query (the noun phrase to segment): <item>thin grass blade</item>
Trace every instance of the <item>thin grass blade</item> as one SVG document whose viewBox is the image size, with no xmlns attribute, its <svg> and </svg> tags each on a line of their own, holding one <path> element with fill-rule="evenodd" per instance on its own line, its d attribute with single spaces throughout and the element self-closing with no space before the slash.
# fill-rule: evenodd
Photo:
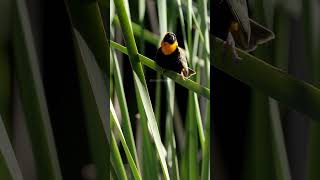
<svg viewBox="0 0 320 180">
<path fill-rule="evenodd" d="M 177 2 L 178 7 L 179 11 L 179 17 L 181 25 L 181 26 L 183 37 L 184 46 L 187 54 L 189 54 L 188 49 L 189 51 L 187 39 L 187 34 L 185 28 L 186 30 L 185 24 L 184 17 L 182 9 L 181 0 L 176 0 Z"/>
<path fill-rule="evenodd" d="M 201 168 L 201 179 L 204 180 L 209 180 L 210 178 L 210 143 L 213 143 L 209 140 L 211 139 L 210 122 L 211 122 L 210 115 L 210 101 L 208 101 L 207 104 L 207 109 L 205 133 L 205 145 L 203 153 L 202 163 Z M 211 168 L 213 168 L 212 166 Z"/>
<path fill-rule="evenodd" d="M 108 100 L 109 92 L 107 85 L 108 79 L 106 79 L 98 65 L 93 54 L 90 50 L 88 46 L 85 41 L 77 30 L 73 28 L 75 48 L 77 55 L 77 62 L 80 84 L 83 104 L 86 117 L 86 122 L 89 139 L 91 154 L 97 169 L 97 179 L 109 179 L 110 177 L 109 152 L 110 154 L 109 143 L 110 134 L 109 117 L 109 98 Z"/>
<path fill-rule="evenodd" d="M 0 80 L 1 84 L 0 89 L 0 113 L 2 114 L 3 120 L 7 130 L 8 135 L 11 136 L 12 129 L 11 124 L 11 108 L 12 90 L 12 86 L 11 84 L 12 80 L 11 73 L 12 75 L 11 69 L 12 69 L 10 64 L 11 58 L 9 58 L 9 54 L 8 52 L 5 44 L 2 44 L 1 39 L 0 42 Z"/>
<path fill-rule="evenodd" d="M 39 179 L 58 180 L 62 179 L 61 173 L 60 169 L 50 121 L 44 90 L 41 77 L 40 68 L 32 33 L 29 18 L 27 11 L 27 7 L 24 0 L 15 0 L 15 7 L 14 32 L 13 36 L 14 57 L 14 65 L 16 68 L 16 75 L 18 80 L 25 116 L 26 114 L 27 127 L 31 138 L 33 151 L 35 159 L 38 176 Z"/>
<path fill-rule="evenodd" d="M 68 1 L 70 0 L 65 0 L 65 2 L 71 23 L 72 25 L 83 37 L 89 48 L 92 51 L 99 66 L 106 75 L 110 78 L 110 52 L 106 50 L 109 49 L 106 32 L 104 28 L 102 19 L 97 1 L 89 1 L 86 3 L 82 3 L 84 2 L 80 0 L 76 0 Z"/>
<path fill-rule="evenodd" d="M 167 27 L 167 13 L 166 11 L 167 7 L 166 0 L 157 0 L 158 14 L 159 22 L 160 32 L 160 36 L 164 36 L 164 33 L 166 33 L 168 28 Z"/>
<path fill-rule="evenodd" d="M 320 30 L 320 26 L 318 21 L 319 13 L 319 1 L 306 0 L 302 2 L 302 15 L 304 26 L 304 38 L 307 42 L 305 46 L 305 58 L 308 62 L 309 72 L 311 69 L 311 80 L 313 84 L 316 84 L 317 88 L 320 88 L 320 63 L 319 59 L 320 55 L 319 51 L 320 47 L 320 38 L 319 34 Z M 320 173 L 318 169 L 320 157 L 319 153 L 317 153 L 320 149 L 320 144 L 318 140 L 320 136 L 320 125 L 318 121 L 319 117 L 313 121 L 315 122 L 311 122 L 309 137 L 308 156 L 308 169 L 307 180 L 315 180 L 320 178 Z"/>
<path fill-rule="evenodd" d="M 204 49 L 200 50 L 200 54 L 201 54 L 204 56 L 202 57 L 205 61 L 205 68 L 207 83 L 208 85 L 206 86 L 210 88 L 210 64 L 209 60 L 210 52 L 210 42 L 209 33 L 208 18 L 208 9 L 207 4 L 208 4 L 207 0 L 198 0 L 198 11 L 200 15 L 201 22 L 200 23 L 200 28 L 202 33 L 204 37 Z"/>
<path fill-rule="evenodd" d="M 196 112 L 195 111 L 195 105 L 194 101 L 195 95 L 193 92 L 189 91 L 188 106 L 186 118 L 187 118 L 187 131 L 186 135 L 187 139 L 187 145 L 185 151 L 186 156 L 187 154 L 186 170 L 187 168 L 187 176 L 186 178 L 191 180 L 200 178 L 198 176 L 198 165 L 197 161 L 198 147 L 198 138 L 197 125 L 197 121 L 194 121 Z"/>
<path fill-rule="evenodd" d="M 138 168 L 138 160 L 137 155 L 136 148 L 133 135 L 131 123 L 129 115 L 128 109 L 124 92 L 123 83 L 120 73 L 120 71 L 118 61 L 114 52 L 113 50 L 112 53 L 114 61 L 114 81 L 116 92 L 118 99 L 120 107 L 120 110 L 123 122 L 123 133 L 125 138 L 128 145 L 128 147 L 134 160 Z"/>
<path fill-rule="evenodd" d="M 282 180 L 292 180 L 290 172 L 289 163 L 286 150 L 284 136 L 282 128 L 279 109 L 277 101 L 271 98 L 269 98 L 269 104 L 270 114 L 272 135 L 273 141 L 271 142 L 275 145 L 271 146 L 273 147 L 274 161 L 276 168 L 275 167 L 277 178 L 277 179 Z"/>
<path fill-rule="evenodd" d="M 1 114 L 0 116 L 0 160 L 1 158 L 0 165 L 0 175 L 1 179 L 12 180 L 23 180 L 23 178 L 17 161 L 11 144 L 5 127 L 1 117 Z"/>
<path fill-rule="evenodd" d="M 128 179 L 126 173 L 123 161 L 122 161 L 120 153 L 117 145 L 116 140 L 113 133 L 111 131 L 111 163 L 114 169 L 117 169 L 114 172 L 118 178 L 119 179 L 123 180 L 127 180 Z"/>
<path fill-rule="evenodd" d="M 139 172 L 132 156 L 132 154 L 131 154 L 126 141 L 123 133 L 119 122 L 115 112 L 114 107 L 111 100 L 110 101 L 110 106 L 111 116 L 111 120 L 110 125 L 111 123 L 111 129 L 114 125 L 118 133 L 125 152 L 127 158 L 131 169 L 133 173 L 135 179 L 137 180 L 141 180 L 141 176 Z"/>
<path fill-rule="evenodd" d="M 146 6 L 146 0 L 139 0 L 139 21 L 142 22 L 143 22 L 145 16 Z"/>
<path fill-rule="evenodd" d="M 287 153 L 285 145 L 285 141 L 281 118 L 280 108 L 279 103 L 275 100 L 269 97 L 269 104 L 271 124 L 272 135 L 273 141 L 273 152 L 274 162 L 276 167 L 276 171 L 277 179 L 282 180 L 292 180 L 289 164 Z M 289 44 L 289 33 L 288 35 L 289 20 L 288 22 L 289 17 L 287 11 L 282 7 L 278 7 L 275 11 L 276 15 L 275 16 L 274 26 L 276 39 L 275 38 L 274 51 L 275 51 L 274 58 L 274 65 L 286 71 L 288 68 Z"/>
</svg>

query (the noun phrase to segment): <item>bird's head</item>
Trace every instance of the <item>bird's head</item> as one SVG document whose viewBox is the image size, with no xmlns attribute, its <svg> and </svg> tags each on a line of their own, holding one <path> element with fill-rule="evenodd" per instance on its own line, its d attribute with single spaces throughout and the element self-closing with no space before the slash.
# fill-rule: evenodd
<svg viewBox="0 0 320 180">
<path fill-rule="evenodd" d="M 168 55 L 172 54 L 178 47 L 178 44 L 177 39 L 175 34 L 171 32 L 168 32 L 164 37 L 161 43 L 161 50 L 163 54 Z"/>
</svg>

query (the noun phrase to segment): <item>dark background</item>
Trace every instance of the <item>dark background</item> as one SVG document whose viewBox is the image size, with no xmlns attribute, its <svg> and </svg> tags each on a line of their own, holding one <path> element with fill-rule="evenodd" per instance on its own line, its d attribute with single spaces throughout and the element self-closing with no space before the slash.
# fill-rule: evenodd
<svg viewBox="0 0 320 180">
<path fill-rule="evenodd" d="M 80 95 L 71 31 L 69 18 L 63 0 L 53 1 L 27 0 L 35 39 L 41 62 L 44 86 L 59 159 L 62 172 L 65 179 L 81 179 L 83 169 L 92 163 L 89 154 L 84 118 L 84 114 L 81 108 Z M 241 179 L 245 170 L 244 165 L 246 160 L 247 146 L 250 136 L 250 126 L 248 126 L 250 117 L 249 111 L 252 106 L 252 95 L 253 89 L 212 66 L 211 71 L 211 89 L 212 137 L 211 159 L 212 176 L 216 179 Z M 304 180 L 306 173 L 306 155 L 310 120 L 302 114 L 290 109 L 283 114 L 283 127 L 290 168 L 293 180 Z M 299 79 L 310 81 L 310 74 L 307 66 L 303 60 L 305 56 L 304 48 L 306 43 L 303 36 L 303 22 L 301 17 L 290 17 L 289 22 L 290 27 L 289 38 L 290 42 L 288 72 Z M 21 169 L 26 179 L 33 179 L 35 175 L 32 163 L 31 150 L 27 148 L 28 139 L 23 124 L 17 121 L 13 125 L 21 129 L 14 132 L 16 137 L 14 140 L 18 160 L 21 165 Z M 183 98 L 186 93 L 183 89 L 176 86 L 181 93 L 177 98 Z M 132 82 L 131 75 L 127 73 L 125 81 Z M 135 98 L 133 93 L 127 98 Z M 152 52 L 147 56 L 152 57 Z M 128 87 L 133 86 L 127 83 Z"/>
</svg>

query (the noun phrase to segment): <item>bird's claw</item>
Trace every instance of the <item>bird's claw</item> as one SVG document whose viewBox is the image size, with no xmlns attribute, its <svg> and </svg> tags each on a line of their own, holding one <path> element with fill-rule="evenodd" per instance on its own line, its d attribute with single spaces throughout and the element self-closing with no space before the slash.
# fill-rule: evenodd
<svg viewBox="0 0 320 180">
<path fill-rule="evenodd" d="M 187 79 L 186 78 L 183 73 L 182 70 L 180 74 L 183 80 Z"/>
<path fill-rule="evenodd" d="M 231 33 L 232 32 L 229 32 L 227 37 L 226 42 L 225 40 L 223 44 L 225 48 L 226 49 L 231 49 L 232 55 L 233 60 L 237 62 L 238 61 L 242 60 L 241 56 L 240 58 L 237 52 L 236 53 L 236 49 L 235 42 Z"/>
</svg>

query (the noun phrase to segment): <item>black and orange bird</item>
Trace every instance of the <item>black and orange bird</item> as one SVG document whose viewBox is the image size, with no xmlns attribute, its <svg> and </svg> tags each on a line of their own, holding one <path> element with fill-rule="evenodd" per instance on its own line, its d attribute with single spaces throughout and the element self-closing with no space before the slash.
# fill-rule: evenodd
<svg viewBox="0 0 320 180">
<path fill-rule="evenodd" d="M 196 73 L 195 72 L 195 71 L 188 67 L 188 63 L 185 51 L 181 48 L 178 45 L 177 38 L 175 34 L 171 32 L 167 32 L 169 33 L 166 33 L 162 41 L 161 42 L 161 46 L 157 51 L 155 59 L 158 65 L 165 69 L 171 70 L 176 72 L 180 74 L 181 75 L 183 79 L 188 78 Z"/>
<path fill-rule="evenodd" d="M 226 45 L 232 48 L 233 55 L 236 59 L 240 59 L 235 50 L 235 46 L 247 52 L 255 50 L 258 45 L 265 43 L 274 38 L 274 33 L 251 19 L 249 17 L 247 1 L 245 0 L 213 0 L 213 35 L 220 38 L 225 41 L 225 45 Z"/>
</svg>

